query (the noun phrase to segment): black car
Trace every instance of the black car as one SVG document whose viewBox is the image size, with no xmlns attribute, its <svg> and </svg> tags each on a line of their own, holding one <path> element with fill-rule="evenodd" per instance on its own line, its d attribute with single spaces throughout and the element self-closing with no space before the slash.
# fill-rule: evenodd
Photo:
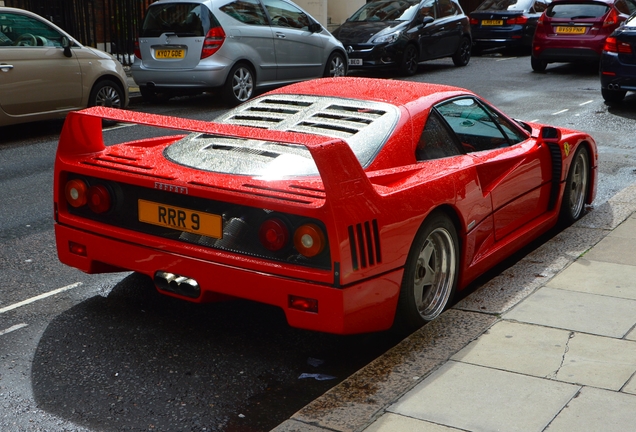
<svg viewBox="0 0 636 432">
<path fill-rule="evenodd" d="M 622 25 L 613 32 L 605 41 L 600 63 L 600 75 L 602 96 L 607 103 L 614 103 L 622 101 L 628 91 L 636 91 L 636 12 Z"/>
<path fill-rule="evenodd" d="M 405 75 L 412 75 L 417 71 L 418 63 L 422 61 L 446 57 L 451 57 L 456 66 L 465 66 L 470 60 L 472 42 L 468 18 L 456 0 L 372 0 L 363 6 L 334 31 L 333 35 L 342 42 L 348 52 L 350 69 L 360 69 L 396 67 Z"/>
<path fill-rule="evenodd" d="M 541 15 L 548 7 L 550 0 L 485 0 L 469 15 L 472 35 L 474 43 L 474 52 L 477 54 L 488 48 L 525 48 L 530 49 L 537 22 Z"/>
</svg>

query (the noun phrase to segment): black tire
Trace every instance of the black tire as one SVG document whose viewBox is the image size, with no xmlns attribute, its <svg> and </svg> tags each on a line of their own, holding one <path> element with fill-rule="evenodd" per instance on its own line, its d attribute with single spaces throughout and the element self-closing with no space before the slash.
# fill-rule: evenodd
<svg viewBox="0 0 636 432">
<path fill-rule="evenodd" d="M 330 55 L 330 56 L 325 67 L 324 73 L 324 77 L 341 77 L 346 75 L 347 71 L 347 65 L 344 57 L 341 53 L 335 52 Z"/>
<path fill-rule="evenodd" d="M 620 103 L 624 98 L 627 92 L 623 90 L 611 90 L 603 88 L 602 87 L 601 91 L 603 99 L 609 104 Z"/>
<path fill-rule="evenodd" d="M 239 63 L 232 67 L 225 84 L 222 89 L 222 95 L 227 104 L 233 107 L 250 99 L 254 95 L 255 85 L 255 76 L 253 70 L 247 64 Z"/>
<path fill-rule="evenodd" d="M 400 72 L 406 76 L 411 76 L 416 73 L 418 68 L 419 58 L 416 46 L 412 44 L 408 44 L 405 49 L 400 64 Z"/>
<path fill-rule="evenodd" d="M 469 62 L 471 57 L 471 44 L 470 39 L 466 37 L 462 37 L 460 43 L 456 52 L 452 57 L 453 62 L 455 66 L 460 67 L 466 66 Z"/>
<path fill-rule="evenodd" d="M 95 84 L 92 89 L 89 98 L 88 105 L 89 107 L 96 106 L 101 106 L 115 108 L 123 108 L 125 103 L 125 93 L 119 84 L 111 80 L 102 80 Z"/>
<path fill-rule="evenodd" d="M 449 217 L 441 212 L 434 212 L 424 222 L 418 232 L 412 244 L 405 266 L 398 303 L 396 314 L 396 329 L 413 330 L 434 319 L 442 313 L 454 298 L 458 279 L 460 256 L 458 239 L 456 229 Z"/>
<path fill-rule="evenodd" d="M 531 64 L 533 71 L 538 72 L 543 72 L 545 71 L 547 66 L 547 61 L 538 59 L 533 56 L 531 56 Z"/>
<path fill-rule="evenodd" d="M 585 146 L 581 145 L 574 154 L 570 168 L 567 176 L 560 213 L 560 220 L 562 224 L 569 225 L 582 217 L 585 209 L 585 203 L 589 189 L 590 173 L 589 152 Z"/>
</svg>

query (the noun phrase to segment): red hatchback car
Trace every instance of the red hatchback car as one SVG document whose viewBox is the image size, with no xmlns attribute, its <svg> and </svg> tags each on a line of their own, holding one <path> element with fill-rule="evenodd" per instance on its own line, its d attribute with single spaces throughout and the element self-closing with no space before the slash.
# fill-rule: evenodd
<svg viewBox="0 0 636 432">
<path fill-rule="evenodd" d="M 533 39 L 531 61 L 532 69 L 537 72 L 543 72 L 546 68 L 548 63 L 561 62 L 599 61 L 606 38 L 624 21 L 636 10 L 636 0 L 554 0 L 540 18 Z"/>
<path fill-rule="evenodd" d="M 237 107 L 213 123 L 103 108 L 70 113 L 60 137 L 55 165 L 54 200 L 57 248 L 60 261 L 89 273 L 130 270 L 147 275 L 162 294 L 200 303 L 230 296 L 279 306 L 293 327 L 345 334 L 386 330 L 396 321 L 411 328 L 436 318 L 469 282 L 563 220 L 570 223 L 581 217 L 595 196 L 598 158 L 595 141 L 586 133 L 513 120 L 470 91 L 454 87 L 403 81 L 356 78 L 332 78 L 305 82 L 274 90 Z M 107 146 L 102 141 L 101 117 L 183 131 L 178 134 Z"/>
</svg>

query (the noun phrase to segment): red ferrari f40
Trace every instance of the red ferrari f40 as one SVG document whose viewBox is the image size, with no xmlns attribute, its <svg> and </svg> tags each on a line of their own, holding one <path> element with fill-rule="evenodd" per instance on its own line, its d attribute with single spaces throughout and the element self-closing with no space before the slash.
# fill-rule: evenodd
<svg viewBox="0 0 636 432">
<path fill-rule="evenodd" d="M 161 293 L 197 303 L 226 298 L 241 298 L 281 307 L 290 326 L 345 335 L 385 330 L 396 323 L 414 328 L 439 316 L 455 294 L 480 275 L 560 222 L 571 223 L 581 217 L 596 195 L 597 149 L 594 139 L 585 133 L 512 119 L 472 92 L 454 87 L 411 82 L 348 77 L 313 80 L 274 90 L 234 108 L 212 123 L 98 107 L 68 114 L 60 139 L 54 173 L 55 234 L 61 262 L 89 273 L 132 271 L 148 275 Z M 101 127 L 103 118 L 184 132 L 105 147 Z"/>
</svg>

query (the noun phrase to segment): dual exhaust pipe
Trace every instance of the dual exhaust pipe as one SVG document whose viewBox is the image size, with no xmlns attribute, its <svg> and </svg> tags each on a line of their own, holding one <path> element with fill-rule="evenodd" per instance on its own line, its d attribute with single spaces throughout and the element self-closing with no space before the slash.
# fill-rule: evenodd
<svg viewBox="0 0 636 432">
<path fill-rule="evenodd" d="M 607 85 L 607 88 L 610 90 L 620 90 L 621 88 L 619 84 L 613 83 L 611 83 Z"/>
<path fill-rule="evenodd" d="M 162 291 L 166 291 L 191 298 L 199 298 L 201 290 L 198 282 L 194 279 L 164 271 L 157 271 L 154 276 L 154 282 L 158 289 Z"/>
</svg>

